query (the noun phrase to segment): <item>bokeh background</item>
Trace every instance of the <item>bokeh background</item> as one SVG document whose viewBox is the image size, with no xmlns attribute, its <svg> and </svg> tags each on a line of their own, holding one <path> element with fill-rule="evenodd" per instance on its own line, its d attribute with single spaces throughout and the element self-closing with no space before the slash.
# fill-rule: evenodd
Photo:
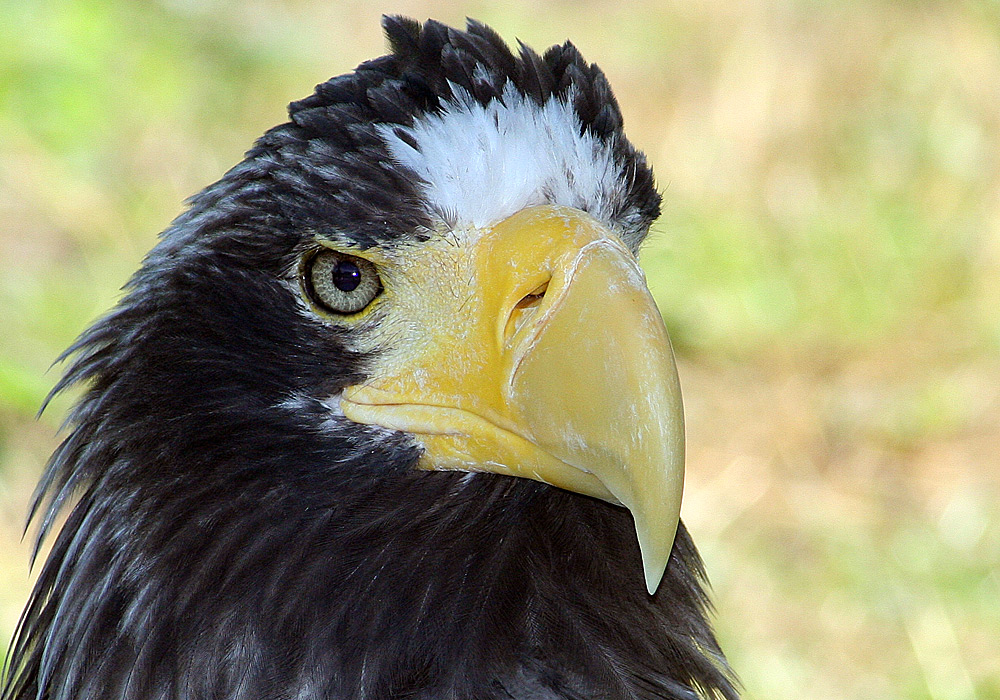
<svg viewBox="0 0 1000 700">
<path fill-rule="evenodd" d="M 675 342 L 687 406 L 691 457 L 683 515 L 701 548 L 714 585 L 719 637 L 750 698 L 894 698 L 945 700 L 1000 698 L 1000 3 L 995 0 L 779 0 L 488 2 L 277 0 L 0 0 L 0 529 L 0 646 L 6 646 L 30 586 L 29 537 L 21 541 L 26 504 L 70 401 L 60 398 L 37 422 L 33 415 L 59 373 L 48 366 L 85 326 L 114 303 L 120 287 L 188 196 L 219 177 L 265 129 L 285 119 L 284 104 L 310 93 L 314 84 L 384 52 L 378 17 L 388 11 L 460 24 L 471 15 L 540 49 L 569 38 L 610 75 L 634 142 L 649 155 L 665 195 L 664 213 L 644 251 L 643 264 Z"/>
</svg>

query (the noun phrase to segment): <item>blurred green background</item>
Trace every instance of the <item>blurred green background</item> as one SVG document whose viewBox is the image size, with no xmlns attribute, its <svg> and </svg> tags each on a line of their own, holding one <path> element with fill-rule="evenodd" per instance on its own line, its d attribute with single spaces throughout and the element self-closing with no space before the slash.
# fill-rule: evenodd
<svg viewBox="0 0 1000 700">
<path fill-rule="evenodd" d="M 487 21 L 509 40 L 520 38 L 539 49 L 569 38 L 604 68 L 617 91 L 632 140 L 649 155 L 665 195 L 664 213 L 644 251 L 644 267 L 674 339 L 687 403 L 690 457 L 683 516 L 702 550 L 714 585 L 719 636 L 750 698 L 888 698 L 933 699 L 1000 698 L 1000 5 L 996 0 L 741 1 L 507 2 L 256 0 L 0 0 L 0 438 L 0 645 L 7 644 L 29 588 L 28 543 L 20 541 L 26 504 L 70 401 L 62 398 L 37 422 L 33 415 L 58 372 L 47 367 L 85 326 L 115 302 L 119 288 L 187 197 L 219 177 L 265 129 L 285 119 L 285 103 L 309 94 L 314 84 L 385 51 L 377 20 L 383 11 L 462 24 L 466 15 Z"/>
</svg>

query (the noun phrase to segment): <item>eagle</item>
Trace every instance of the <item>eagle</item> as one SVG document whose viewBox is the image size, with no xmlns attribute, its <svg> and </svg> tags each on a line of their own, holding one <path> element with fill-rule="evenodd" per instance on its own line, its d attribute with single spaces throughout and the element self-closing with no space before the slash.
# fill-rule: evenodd
<svg viewBox="0 0 1000 700">
<path fill-rule="evenodd" d="M 67 349 L 68 368 L 52 392 L 83 388 L 41 480 L 28 517 L 54 539 L 11 644 L 2 700 L 377 700 L 736 699 L 736 684 L 711 629 L 703 565 L 679 517 L 684 461 L 684 429 L 677 373 L 668 336 L 635 257 L 662 200 L 644 156 L 625 138 L 621 111 L 604 74 L 568 42 L 538 54 L 521 43 L 515 52 L 489 26 L 470 20 L 465 30 L 393 16 L 382 19 L 390 51 L 318 86 L 312 95 L 289 106 L 289 121 L 267 131 L 235 167 L 191 199 L 126 285 L 120 303 Z"/>
</svg>

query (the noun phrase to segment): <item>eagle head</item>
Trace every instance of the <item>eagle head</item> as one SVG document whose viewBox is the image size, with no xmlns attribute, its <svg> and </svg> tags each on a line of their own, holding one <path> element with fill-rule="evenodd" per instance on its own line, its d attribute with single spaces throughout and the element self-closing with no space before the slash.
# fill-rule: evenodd
<svg viewBox="0 0 1000 700">
<path fill-rule="evenodd" d="M 193 198 L 129 281 L 122 301 L 69 349 L 70 367 L 54 391 L 83 384 L 67 436 L 51 458 L 32 509 L 44 537 L 63 508 L 68 511 L 19 626 L 3 700 L 222 698 L 735 698 L 735 691 L 705 616 L 701 563 L 679 519 L 684 454 L 679 385 L 667 334 L 636 260 L 637 250 L 660 209 L 651 169 L 625 137 L 620 109 L 603 74 L 567 42 L 540 55 L 523 45 L 515 55 L 490 28 L 470 20 L 466 30 L 386 16 L 390 53 L 319 85 L 313 95 L 290 106 L 290 120 L 265 133 L 237 166 Z"/>
</svg>

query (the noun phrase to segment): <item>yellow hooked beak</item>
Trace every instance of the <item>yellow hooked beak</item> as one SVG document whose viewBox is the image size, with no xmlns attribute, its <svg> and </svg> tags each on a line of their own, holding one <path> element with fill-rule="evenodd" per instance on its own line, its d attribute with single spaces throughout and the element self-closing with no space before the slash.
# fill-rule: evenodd
<svg viewBox="0 0 1000 700">
<path fill-rule="evenodd" d="M 484 471 L 530 478 L 628 507 L 634 518 L 649 593 L 655 592 L 665 570 L 679 519 L 684 463 L 684 425 L 679 384 L 668 335 L 633 254 L 601 224 L 580 210 L 546 205 L 526 209 L 490 228 L 466 237 L 411 249 L 383 269 L 393 345 L 365 383 L 344 390 L 341 405 L 347 419 L 410 432 L 425 449 L 419 466 L 426 469 Z"/>
</svg>

